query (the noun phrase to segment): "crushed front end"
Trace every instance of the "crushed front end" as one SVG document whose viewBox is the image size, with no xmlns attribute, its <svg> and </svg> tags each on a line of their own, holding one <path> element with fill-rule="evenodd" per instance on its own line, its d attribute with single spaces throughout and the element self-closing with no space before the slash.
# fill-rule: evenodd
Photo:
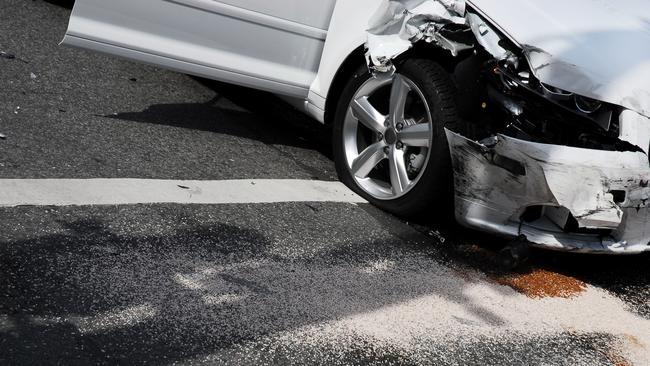
<svg viewBox="0 0 650 366">
<path fill-rule="evenodd" d="M 530 142 L 499 134 L 478 143 L 451 131 L 447 131 L 454 169 L 456 204 L 456 217 L 459 223 L 480 230 L 511 236 L 524 236 L 533 244 L 554 249 L 587 252 L 637 253 L 650 250 L 650 170 L 647 154 L 640 152 L 613 152 Z"/>
<path fill-rule="evenodd" d="M 390 1 L 369 29 L 368 54 L 369 67 L 376 73 L 391 72 L 410 46 L 420 42 L 427 42 L 448 51 L 455 59 L 451 72 L 457 84 L 459 104 L 466 127 L 463 131 L 446 131 L 454 170 L 456 218 L 460 224 L 487 232 L 513 237 L 525 237 L 531 244 L 552 249 L 596 253 L 634 254 L 650 250 L 650 123 L 647 100 L 637 90 L 628 95 L 618 89 L 608 94 L 604 79 L 598 80 L 587 59 L 583 65 L 570 64 L 537 45 L 523 44 L 498 26 L 488 21 L 489 17 L 469 2 L 448 0 Z M 575 87 L 571 90 L 557 88 L 567 80 L 574 80 Z"/>
</svg>

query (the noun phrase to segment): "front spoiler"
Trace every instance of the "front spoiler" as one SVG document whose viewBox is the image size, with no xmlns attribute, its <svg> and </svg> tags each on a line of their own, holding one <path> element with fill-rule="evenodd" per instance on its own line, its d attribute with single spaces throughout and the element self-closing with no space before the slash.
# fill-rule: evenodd
<svg viewBox="0 0 650 366">
<path fill-rule="evenodd" d="M 500 134 L 480 144 L 448 130 L 447 134 L 454 170 L 456 219 L 462 225 L 483 231 L 513 237 L 524 235 L 532 245 L 557 250 L 596 253 L 634 254 L 650 250 L 650 166 L 647 154 L 640 152 L 618 152 L 594 150 L 528 142 Z M 533 208 L 538 209 L 539 217 L 524 219 L 525 214 Z"/>
</svg>

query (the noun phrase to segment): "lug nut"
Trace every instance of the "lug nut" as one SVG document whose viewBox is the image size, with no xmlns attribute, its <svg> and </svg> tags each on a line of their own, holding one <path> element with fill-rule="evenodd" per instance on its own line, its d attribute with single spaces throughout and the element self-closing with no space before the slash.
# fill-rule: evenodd
<svg viewBox="0 0 650 366">
<path fill-rule="evenodd" d="M 396 144 L 397 149 L 402 149 L 404 146 L 402 142 L 400 141 L 399 140 Z"/>
<path fill-rule="evenodd" d="M 403 123 L 398 123 L 396 126 L 397 131 L 401 131 L 404 127 Z"/>
<path fill-rule="evenodd" d="M 384 150 L 385 154 L 389 154 L 390 152 L 390 147 L 386 146 L 385 148 L 384 146 Z"/>
</svg>

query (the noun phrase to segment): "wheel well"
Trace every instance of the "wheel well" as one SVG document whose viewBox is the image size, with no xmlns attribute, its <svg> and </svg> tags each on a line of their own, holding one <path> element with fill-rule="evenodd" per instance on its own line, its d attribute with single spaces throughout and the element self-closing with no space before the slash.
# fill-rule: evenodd
<svg viewBox="0 0 650 366">
<path fill-rule="evenodd" d="M 408 51 L 398 57 L 395 63 L 398 64 L 403 60 L 410 58 L 417 58 L 433 60 L 444 68 L 449 74 L 453 74 L 457 65 L 461 61 L 462 57 L 455 57 L 448 51 L 433 44 L 424 42 L 418 42 Z"/>
<path fill-rule="evenodd" d="M 325 109 L 325 124 L 330 126 L 333 122 L 334 116 L 336 113 L 336 109 L 338 102 L 338 98 L 335 97 L 341 94 L 351 76 L 365 63 L 365 46 L 360 46 L 351 53 L 345 60 L 337 72 L 328 92 Z"/>
<path fill-rule="evenodd" d="M 359 68 L 365 64 L 365 46 L 360 46 L 351 53 L 345 60 L 337 72 L 327 95 L 325 110 L 325 125 L 332 125 L 338 102 L 337 95 L 340 95 L 347 84 L 350 78 Z M 422 58 L 433 59 L 452 75 L 456 66 L 460 60 L 454 57 L 447 51 L 429 43 L 419 42 L 411 49 L 398 57 L 394 62 L 398 64 L 404 60 L 410 58 Z"/>
</svg>

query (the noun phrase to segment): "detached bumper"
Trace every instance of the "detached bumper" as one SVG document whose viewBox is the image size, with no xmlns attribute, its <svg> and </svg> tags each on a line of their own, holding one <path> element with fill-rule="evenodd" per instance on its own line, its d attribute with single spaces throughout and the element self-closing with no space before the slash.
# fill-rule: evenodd
<svg viewBox="0 0 650 366">
<path fill-rule="evenodd" d="M 647 154 L 639 152 L 610 152 L 528 142 L 501 135 L 481 144 L 447 130 L 454 170 L 455 186 L 456 218 L 460 224 L 479 230 L 513 237 L 523 235 L 534 245 L 551 249 L 582 252 L 631 254 L 650 251 L 650 165 Z"/>
</svg>

